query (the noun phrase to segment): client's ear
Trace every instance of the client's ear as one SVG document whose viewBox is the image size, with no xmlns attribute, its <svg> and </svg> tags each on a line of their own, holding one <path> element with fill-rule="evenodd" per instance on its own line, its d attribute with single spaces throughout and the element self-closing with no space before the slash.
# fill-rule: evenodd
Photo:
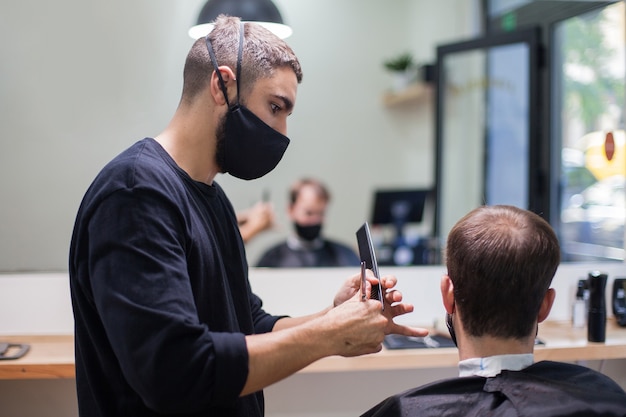
<svg viewBox="0 0 626 417">
<path fill-rule="evenodd" d="M 541 304 L 537 319 L 539 323 L 543 322 L 548 316 L 550 312 L 555 299 L 556 292 L 553 288 L 549 288 L 547 291 Z"/>
<path fill-rule="evenodd" d="M 443 304 L 447 313 L 451 314 L 454 313 L 455 308 L 454 291 L 454 285 L 452 281 L 448 275 L 443 275 L 441 281 L 440 286 Z"/>
</svg>

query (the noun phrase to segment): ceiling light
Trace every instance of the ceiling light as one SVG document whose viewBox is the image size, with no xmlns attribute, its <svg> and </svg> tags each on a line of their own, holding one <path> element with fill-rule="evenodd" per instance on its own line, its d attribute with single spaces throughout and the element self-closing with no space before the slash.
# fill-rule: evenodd
<svg viewBox="0 0 626 417">
<path fill-rule="evenodd" d="M 196 25 L 190 28 L 188 32 L 189 36 L 195 39 L 205 36 L 211 31 L 213 26 L 212 22 L 221 14 L 238 17 L 245 22 L 255 22 L 265 27 L 282 39 L 289 37 L 292 33 L 292 29 L 283 23 L 282 16 L 271 0 L 208 0 L 201 10 Z"/>
</svg>

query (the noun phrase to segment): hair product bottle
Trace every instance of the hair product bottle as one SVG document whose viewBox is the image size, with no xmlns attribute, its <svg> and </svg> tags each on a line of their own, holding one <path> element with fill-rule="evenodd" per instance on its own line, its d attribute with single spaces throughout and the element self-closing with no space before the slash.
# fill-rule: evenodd
<svg viewBox="0 0 626 417">
<path fill-rule="evenodd" d="M 593 271 L 589 273 L 587 282 L 590 293 L 588 319 L 588 340 L 592 342 L 605 342 L 606 334 L 606 308 L 605 291 L 607 280 L 607 274 L 597 271 Z"/>
</svg>

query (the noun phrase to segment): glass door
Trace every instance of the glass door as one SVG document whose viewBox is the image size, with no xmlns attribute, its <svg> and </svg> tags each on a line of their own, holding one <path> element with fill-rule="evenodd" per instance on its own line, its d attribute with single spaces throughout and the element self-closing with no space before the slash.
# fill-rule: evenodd
<svg viewBox="0 0 626 417">
<path fill-rule="evenodd" d="M 437 155 L 435 235 L 443 244 L 451 227 L 470 210 L 484 204 L 507 204 L 538 211 L 534 208 L 538 185 L 537 169 L 538 69 L 538 30 L 531 29 L 441 46 L 437 50 L 437 89 L 436 130 Z"/>
</svg>

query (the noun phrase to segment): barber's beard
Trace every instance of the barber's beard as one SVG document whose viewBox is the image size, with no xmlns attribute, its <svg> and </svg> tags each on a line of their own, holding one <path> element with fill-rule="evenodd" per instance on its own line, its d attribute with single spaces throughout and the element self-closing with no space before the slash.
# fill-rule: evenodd
<svg viewBox="0 0 626 417">
<path fill-rule="evenodd" d="M 215 135 L 216 144 L 215 153 L 215 160 L 218 167 L 218 171 L 223 173 L 224 171 L 225 146 L 226 138 L 226 124 L 227 114 L 220 118 L 220 119 L 216 128 Z"/>
</svg>

